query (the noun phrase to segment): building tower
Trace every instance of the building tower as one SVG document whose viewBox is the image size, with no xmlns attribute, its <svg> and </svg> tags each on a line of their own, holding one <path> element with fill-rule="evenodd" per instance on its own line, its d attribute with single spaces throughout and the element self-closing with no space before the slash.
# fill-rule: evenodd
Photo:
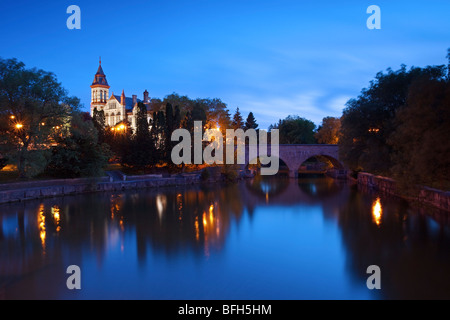
<svg viewBox="0 0 450 320">
<path fill-rule="evenodd" d="M 109 86 L 104 73 L 101 66 L 101 57 L 99 61 L 99 66 L 96 74 L 95 75 L 94 80 L 91 86 L 91 116 L 93 116 L 93 112 L 96 107 L 98 111 L 103 110 L 109 97 L 109 90 L 110 86 Z"/>
</svg>

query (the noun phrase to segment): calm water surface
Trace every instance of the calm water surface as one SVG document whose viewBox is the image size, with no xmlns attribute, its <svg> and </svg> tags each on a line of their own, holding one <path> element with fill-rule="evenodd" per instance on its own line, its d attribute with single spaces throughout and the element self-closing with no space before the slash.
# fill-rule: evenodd
<svg viewBox="0 0 450 320">
<path fill-rule="evenodd" d="M 0 298 L 7 299 L 373 299 L 450 298 L 450 228 L 447 215 L 432 209 L 413 209 L 400 200 L 362 192 L 328 178 L 290 179 L 277 178 L 267 179 L 257 178 L 226 186 L 215 185 L 75 196 L 0 206 Z M 81 267 L 81 290 L 68 290 L 66 269 L 70 264 Z M 369 290 L 366 285 L 368 265 L 378 265 L 381 269 L 381 290 Z"/>
</svg>

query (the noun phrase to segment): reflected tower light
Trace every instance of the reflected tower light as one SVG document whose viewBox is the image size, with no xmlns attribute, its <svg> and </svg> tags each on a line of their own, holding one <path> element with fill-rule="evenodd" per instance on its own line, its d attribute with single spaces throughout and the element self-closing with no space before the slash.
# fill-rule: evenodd
<svg viewBox="0 0 450 320">
<path fill-rule="evenodd" d="M 381 224 L 382 212 L 382 208 L 380 200 L 380 198 L 378 197 L 372 206 L 372 218 L 375 224 L 378 226 Z"/>
</svg>

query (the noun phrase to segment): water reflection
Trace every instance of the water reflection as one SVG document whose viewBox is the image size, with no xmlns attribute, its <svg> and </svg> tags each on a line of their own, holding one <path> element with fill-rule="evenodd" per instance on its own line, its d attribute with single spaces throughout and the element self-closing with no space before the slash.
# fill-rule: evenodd
<svg viewBox="0 0 450 320">
<path fill-rule="evenodd" d="M 45 255 L 45 250 L 46 246 L 45 242 L 46 238 L 45 217 L 44 210 L 44 206 L 42 203 L 39 207 L 38 214 L 38 218 L 39 234 L 42 246 L 43 252 Z"/>
<path fill-rule="evenodd" d="M 60 220 L 61 218 L 60 213 L 60 209 L 58 205 L 55 205 L 51 207 L 51 213 L 53 217 L 56 228 L 56 232 L 59 232 L 61 228 L 60 225 Z"/>
<path fill-rule="evenodd" d="M 216 185 L 195 186 L 187 188 L 130 191 L 110 194 L 96 194 L 49 199 L 0 206 L 0 290 L 6 292 L 6 298 L 112 298 L 120 296 L 124 290 L 129 294 L 125 298 L 179 298 L 183 299 L 214 298 L 351 298 L 449 298 L 450 234 L 448 221 L 440 222 L 398 200 L 360 192 L 345 184 L 328 178 L 292 179 L 258 177 L 238 184 L 224 186 Z M 81 265 L 87 278 L 83 292 L 76 293 L 65 290 L 64 269 L 71 264 Z M 365 286 L 367 265 L 378 264 L 382 271 L 382 291 L 369 293 Z M 111 278 L 119 282 L 118 287 L 111 287 Z M 325 284 L 319 278 L 331 279 Z"/>
<path fill-rule="evenodd" d="M 448 272 L 450 265 L 450 229 L 448 223 L 439 223 L 431 218 L 428 213 L 437 210 L 432 208 L 418 208 L 410 207 L 406 202 L 390 197 L 384 197 L 353 191 L 350 196 L 345 206 L 340 209 L 339 224 L 342 230 L 342 237 L 347 250 L 349 266 L 353 276 L 362 281 L 368 278 L 364 268 L 372 264 L 378 265 L 381 269 L 382 275 L 382 290 L 378 292 L 381 298 L 390 299 L 450 299 L 450 279 Z M 444 211 L 440 215 L 448 216 Z"/>
<path fill-rule="evenodd" d="M 372 214 L 374 223 L 378 226 L 381 224 L 382 210 L 380 199 L 381 198 L 377 197 L 372 207 Z"/>
</svg>

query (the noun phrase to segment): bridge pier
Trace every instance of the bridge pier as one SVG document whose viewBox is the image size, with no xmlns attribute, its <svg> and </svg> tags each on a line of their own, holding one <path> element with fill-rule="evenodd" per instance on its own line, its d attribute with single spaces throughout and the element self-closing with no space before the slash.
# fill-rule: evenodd
<svg viewBox="0 0 450 320">
<path fill-rule="evenodd" d="M 298 171 L 296 170 L 289 170 L 289 178 L 298 178 Z"/>
</svg>

